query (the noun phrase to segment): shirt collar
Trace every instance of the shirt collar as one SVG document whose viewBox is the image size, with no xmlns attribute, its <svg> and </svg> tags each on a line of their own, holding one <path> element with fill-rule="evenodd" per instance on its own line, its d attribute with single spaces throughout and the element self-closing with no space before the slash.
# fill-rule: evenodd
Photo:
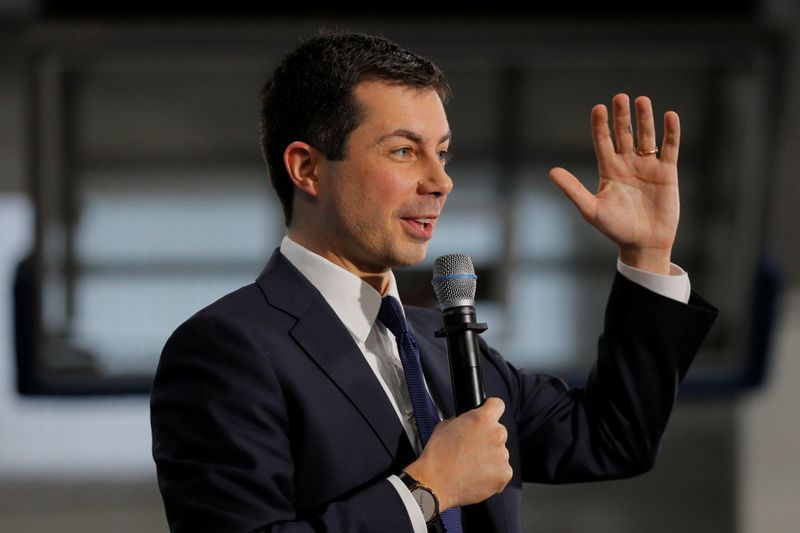
<svg viewBox="0 0 800 533">
<path fill-rule="evenodd" d="M 291 239 L 286 235 L 280 244 L 280 252 L 319 290 L 323 297 L 353 336 L 362 342 L 366 340 L 375 322 L 381 305 L 382 297 L 373 287 L 352 273 L 309 250 Z M 389 284 L 385 296 L 392 296 L 400 300 L 394 275 L 390 270 Z"/>
</svg>

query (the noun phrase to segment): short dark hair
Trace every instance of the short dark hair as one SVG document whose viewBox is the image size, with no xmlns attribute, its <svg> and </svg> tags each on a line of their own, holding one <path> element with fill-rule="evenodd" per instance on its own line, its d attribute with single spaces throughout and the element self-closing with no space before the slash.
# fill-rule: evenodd
<svg viewBox="0 0 800 533">
<path fill-rule="evenodd" d="M 259 120 L 260 143 L 272 184 L 282 204 L 287 226 L 291 223 L 294 186 L 284 166 L 283 155 L 286 148 L 291 142 L 302 141 L 314 147 L 330 160 L 344 160 L 348 137 L 363 118 L 363 111 L 355 100 L 354 89 L 360 82 L 376 80 L 417 89 L 433 89 L 445 103 L 452 92 L 442 72 L 430 61 L 405 49 L 383 37 L 350 33 L 333 33 L 320 35 L 305 42 L 285 57 L 261 92 Z"/>
</svg>

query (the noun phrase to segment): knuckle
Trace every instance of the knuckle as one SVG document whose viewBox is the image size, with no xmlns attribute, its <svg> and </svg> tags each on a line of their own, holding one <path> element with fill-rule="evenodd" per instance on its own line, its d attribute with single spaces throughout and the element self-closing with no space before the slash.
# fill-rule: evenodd
<svg viewBox="0 0 800 533">
<path fill-rule="evenodd" d="M 505 410 L 505 403 L 501 398 L 497 398 L 495 397 L 493 402 L 494 408 L 497 412 L 498 419 L 499 417 Z"/>
<path fill-rule="evenodd" d="M 501 424 L 501 432 L 500 430 L 501 435 L 501 439 L 504 444 L 508 439 L 508 430 L 505 426 Z"/>
<path fill-rule="evenodd" d="M 618 124 L 625 125 L 630 122 L 630 111 L 627 107 L 623 107 L 619 109 L 615 109 L 614 118 Z M 624 132 L 621 128 L 620 133 Z"/>
<path fill-rule="evenodd" d="M 495 464 L 505 467 L 509 464 L 509 457 L 508 450 L 503 445 L 496 453 L 494 456 Z"/>
<path fill-rule="evenodd" d="M 506 442 L 508 434 L 506 427 L 501 424 L 497 424 L 496 428 L 494 430 L 494 435 L 495 439 L 498 444 L 503 444 Z"/>
</svg>

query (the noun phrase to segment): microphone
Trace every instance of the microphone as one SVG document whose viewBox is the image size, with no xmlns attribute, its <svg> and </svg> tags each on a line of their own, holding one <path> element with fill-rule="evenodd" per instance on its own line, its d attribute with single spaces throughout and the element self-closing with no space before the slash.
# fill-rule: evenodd
<svg viewBox="0 0 800 533">
<path fill-rule="evenodd" d="M 443 317 L 443 327 L 436 332 L 436 337 L 446 337 L 456 411 L 459 415 L 481 405 L 486 399 L 480 362 L 478 345 L 476 336 L 487 329 L 486 323 L 477 323 L 474 305 L 477 277 L 470 257 L 463 254 L 447 254 L 436 259 L 433 272 L 432 284 L 441 308 Z"/>
</svg>

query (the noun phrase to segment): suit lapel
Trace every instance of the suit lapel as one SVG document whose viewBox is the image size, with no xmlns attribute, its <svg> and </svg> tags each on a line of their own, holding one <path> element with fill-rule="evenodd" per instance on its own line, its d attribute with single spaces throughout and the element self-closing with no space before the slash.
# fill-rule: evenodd
<svg viewBox="0 0 800 533">
<path fill-rule="evenodd" d="M 327 304 L 321 298 L 323 305 L 313 305 L 309 310 L 298 322 L 291 335 L 347 397 L 370 425 L 393 458 L 405 447 L 411 448 L 406 435 L 385 393 L 355 342 Z"/>
<path fill-rule="evenodd" d="M 369 365 L 348 331 L 315 287 L 277 250 L 257 282 L 269 303 L 296 317 L 298 321 L 289 333 L 297 343 L 342 392 L 371 427 L 393 459 L 413 458 L 414 453 L 395 411 Z"/>
</svg>

